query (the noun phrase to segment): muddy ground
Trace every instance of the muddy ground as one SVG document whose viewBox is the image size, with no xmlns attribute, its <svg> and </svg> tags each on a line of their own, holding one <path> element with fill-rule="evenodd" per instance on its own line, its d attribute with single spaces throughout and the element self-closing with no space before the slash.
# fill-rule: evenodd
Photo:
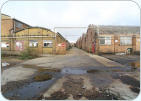
<svg viewBox="0 0 141 101">
<path fill-rule="evenodd" d="M 135 66 L 140 67 L 139 63 L 140 65 L 139 61 L 140 63 L 140 55 L 118 55 L 106 54 L 108 55 L 104 54 L 102 55 L 101 56 L 109 59 L 117 62 L 124 65 L 131 66 L 134 62 L 138 65 Z"/>
<path fill-rule="evenodd" d="M 11 99 L 50 99 L 54 100 L 65 99 L 72 99 L 70 100 L 77 99 L 75 100 L 84 99 L 94 100 L 99 99 L 106 99 L 110 100 L 115 99 L 125 99 L 130 100 L 135 98 L 138 96 L 140 89 L 139 77 L 140 69 L 138 68 L 131 68 L 135 65 L 129 65 L 129 63 L 122 64 L 121 62 L 116 61 L 112 61 L 108 58 L 104 56 L 91 55 L 77 48 L 74 48 L 68 51 L 67 55 L 50 55 L 43 57 L 38 58 L 25 61 L 17 60 L 15 65 L 12 65 L 8 67 L 4 67 L 2 74 L 2 93 L 6 98 Z M 139 56 L 130 56 L 130 61 L 131 59 L 133 63 L 139 59 Z M 126 59 L 125 55 L 122 59 Z M 11 62 L 9 58 L 9 63 Z"/>
</svg>

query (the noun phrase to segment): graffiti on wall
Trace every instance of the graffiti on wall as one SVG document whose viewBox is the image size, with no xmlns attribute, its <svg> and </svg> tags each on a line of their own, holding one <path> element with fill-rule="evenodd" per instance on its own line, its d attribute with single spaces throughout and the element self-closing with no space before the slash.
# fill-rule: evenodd
<svg viewBox="0 0 141 101">
<path fill-rule="evenodd" d="M 16 41 L 16 50 L 20 51 L 24 50 L 24 42 L 22 41 Z"/>
<path fill-rule="evenodd" d="M 64 43 L 60 43 L 56 46 L 61 47 L 66 47 L 66 44 Z"/>
</svg>

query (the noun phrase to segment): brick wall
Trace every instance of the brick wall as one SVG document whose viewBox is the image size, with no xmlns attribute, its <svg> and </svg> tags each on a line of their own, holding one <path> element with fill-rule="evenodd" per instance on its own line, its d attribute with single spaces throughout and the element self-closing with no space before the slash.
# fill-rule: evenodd
<svg viewBox="0 0 141 101">
<path fill-rule="evenodd" d="M 104 32 L 100 33 L 98 33 L 97 28 L 96 26 L 91 25 L 90 24 L 88 28 L 85 37 L 83 34 L 81 39 L 81 37 L 77 40 L 76 45 L 78 48 L 82 48 L 84 50 L 88 52 L 92 52 L 92 48 L 93 42 L 95 47 L 95 51 L 96 55 L 98 53 L 115 53 L 122 52 L 126 53 L 128 48 L 132 48 L 133 50 L 133 52 L 140 51 L 140 35 L 138 34 L 130 33 L 126 34 L 125 32 L 123 33 L 108 33 L 110 34 L 106 33 L 106 35 Z M 98 38 L 101 36 L 111 36 L 111 44 L 109 45 L 103 45 L 99 43 L 100 39 Z M 120 44 L 120 37 L 123 36 L 127 36 L 131 37 L 132 43 L 133 44 L 128 45 L 124 45 Z M 109 32 L 111 32 L 110 30 Z M 86 42 L 85 40 L 86 38 Z"/>
<path fill-rule="evenodd" d="M 13 20 L 11 19 L 2 19 L 1 22 L 1 36 L 10 36 L 10 34 L 11 36 L 10 31 L 13 27 Z"/>
</svg>

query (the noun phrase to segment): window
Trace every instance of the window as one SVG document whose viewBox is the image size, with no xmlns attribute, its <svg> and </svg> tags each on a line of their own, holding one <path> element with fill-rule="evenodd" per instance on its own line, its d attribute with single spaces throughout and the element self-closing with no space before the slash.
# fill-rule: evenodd
<svg viewBox="0 0 141 101">
<path fill-rule="evenodd" d="M 8 48 L 9 47 L 9 43 L 5 42 L 1 42 L 1 47 L 4 48 Z"/>
<path fill-rule="evenodd" d="M 131 45 L 132 43 L 132 37 L 128 36 L 121 36 L 120 39 L 120 45 Z"/>
<path fill-rule="evenodd" d="M 38 47 L 38 42 L 35 40 L 30 40 L 29 43 L 29 47 Z"/>
<path fill-rule="evenodd" d="M 16 27 L 18 28 L 22 28 L 22 23 L 16 21 L 15 24 Z"/>
<path fill-rule="evenodd" d="M 111 36 L 101 36 L 99 39 L 100 46 L 101 45 L 111 45 Z"/>
<path fill-rule="evenodd" d="M 53 45 L 52 40 L 43 40 L 43 46 L 46 47 L 52 47 Z"/>
</svg>

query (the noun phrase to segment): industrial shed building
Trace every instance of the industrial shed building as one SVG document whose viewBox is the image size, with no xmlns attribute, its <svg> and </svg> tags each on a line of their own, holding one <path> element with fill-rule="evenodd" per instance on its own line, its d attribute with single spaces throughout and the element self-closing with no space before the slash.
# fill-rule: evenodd
<svg viewBox="0 0 141 101">
<path fill-rule="evenodd" d="M 84 37 L 84 35 L 82 36 L 84 40 L 77 39 L 76 45 L 79 49 L 80 48 L 85 45 L 85 48 L 82 48 L 82 49 L 92 53 L 126 53 L 130 50 L 135 53 L 139 53 L 140 51 L 140 28 L 136 26 L 101 26 L 103 25 L 99 26 L 89 25 L 87 31 L 86 35 Z"/>
<path fill-rule="evenodd" d="M 30 27 L 31 27 L 31 26 L 25 23 L 14 18 L 11 18 L 10 16 L 3 14 L 1 14 L 1 36 L 10 36 L 17 31 L 22 30 L 20 29 L 24 29 Z"/>
<path fill-rule="evenodd" d="M 82 38 L 81 42 L 82 40 L 82 49 L 85 50 L 86 48 L 86 35 L 87 34 L 83 33 Z"/>
<path fill-rule="evenodd" d="M 9 16 L 3 15 L 2 16 L 2 25 L 1 42 L 1 46 L 2 52 L 15 54 L 19 54 L 23 51 L 26 51 L 27 49 L 31 49 L 39 54 L 65 54 L 67 49 L 70 47 L 70 43 L 59 33 L 56 33 L 46 28 L 40 27 L 32 27 L 20 21 L 15 19 L 11 19 Z M 6 27 L 9 26 L 8 28 Z M 18 28 L 16 27 L 18 26 Z M 18 22 L 18 25 L 17 24 Z"/>
<path fill-rule="evenodd" d="M 9 39 L 11 38 L 15 35 L 15 31 L 16 32 L 23 29 L 31 27 L 31 26 L 27 24 L 16 19 L 14 19 L 7 15 L 3 14 L 1 14 L 1 42 L 2 40 L 1 44 L 2 52 L 5 51 L 13 51 L 14 49 L 14 44 L 13 40 Z"/>
</svg>

